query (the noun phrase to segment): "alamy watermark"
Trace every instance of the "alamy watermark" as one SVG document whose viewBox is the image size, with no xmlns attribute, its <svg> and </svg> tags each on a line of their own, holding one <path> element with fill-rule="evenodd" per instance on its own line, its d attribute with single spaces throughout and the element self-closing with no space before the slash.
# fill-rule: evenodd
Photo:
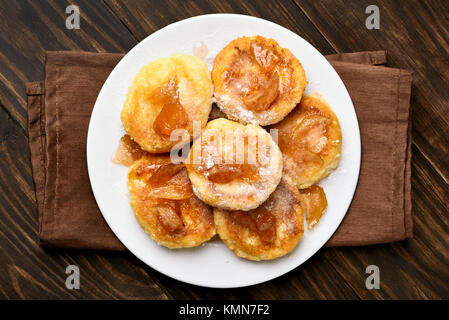
<svg viewBox="0 0 449 320">
<path fill-rule="evenodd" d="M 72 29 L 80 29 L 80 11 L 78 6 L 74 5 L 69 5 L 68 7 L 67 5 L 65 12 L 69 15 L 66 19 L 65 24 L 67 29 L 71 30 Z"/>
<path fill-rule="evenodd" d="M 366 7 L 365 13 L 370 15 L 365 19 L 365 24 L 366 28 L 370 30 L 375 29 L 380 29 L 380 11 L 378 6 L 376 5 L 370 5 Z"/>
<path fill-rule="evenodd" d="M 78 266 L 74 265 L 70 265 L 66 267 L 65 273 L 69 275 L 66 279 L 65 284 L 67 289 L 71 290 L 76 289 L 80 289 L 80 271 Z"/>
<path fill-rule="evenodd" d="M 380 271 L 378 266 L 376 265 L 368 265 L 366 268 L 365 273 L 370 275 L 366 278 L 365 285 L 368 290 L 376 289 L 380 289 Z"/>
<path fill-rule="evenodd" d="M 170 141 L 180 141 L 171 149 L 170 156 L 172 163 L 179 163 L 184 162 L 192 164 L 210 163 L 217 164 L 254 164 L 267 165 L 270 158 L 269 154 L 272 140 L 277 146 L 278 140 L 278 129 L 270 129 L 269 134 L 261 133 L 249 133 L 244 128 L 219 130 L 211 128 L 206 130 L 203 129 L 200 121 L 193 121 L 193 136 L 201 140 L 200 146 L 207 146 L 204 148 L 191 148 L 189 143 L 185 142 L 190 135 L 187 129 L 177 129 L 173 130 L 170 136 Z"/>
</svg>

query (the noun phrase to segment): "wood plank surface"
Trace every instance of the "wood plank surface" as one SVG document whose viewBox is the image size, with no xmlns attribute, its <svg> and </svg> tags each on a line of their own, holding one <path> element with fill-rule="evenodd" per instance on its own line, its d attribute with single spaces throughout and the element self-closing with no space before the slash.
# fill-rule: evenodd
<svg viewBox="0 0 449 320">
<path fill-rule="evenodd" d="M 337 52 L 384 49 L 388 50 L 388 66 L 414 70 L 411 102 L 413 118 L 412 195 L 415 239 L 390 245 L 388 249 L 378 246 L 380 250 L 363 248 L 351 251 L 354 256 L 348 263 L 368 258 L 379 260 L 391 250 L 396 256 L 395 265 L 390 259 L 387 265 L 398 266 L 386 274 L 392 283 L 413 284 L 406 290 L 389 289 L 388 297 L 416 298 L 421 297 L 433 298 L 438 297 L 438 292 L 444 292 L 444 297 L 448 296 L 447 284 L 449 279 L 446 269 L 449 264 L 448 247 L 448 233 L 449 228 L 447 207 L 448 201 L 449 164 L 447 155 L 449 146 L 448 124 L 449 100 L 449 71 L 447 67 L 449 59 L 449 28 L 447 22 L 449 7 L 448 1 L 377 1 L 380 11 L 380 30 L 368 30 L 365 26 L 365 9 L 372 1 L 347 1 L 343 2 L 327 0 L 314 2 L 304 1 L 296 1 L 298 6 Z M 363 287 L 356 291 L 363 292 L 367 290 Z"/>
<path fill-rule="evenodd" d="M 38 81 L 44 79 L 44 68 L 45 50 L 80 50 L 98 52 L 127 52 L 137 43 L 116 16 L 100 1 L 81 0 L 76 2 L 80 9 L 81 18 L 79 30 L 70 30 L 65 27 L 65 21 L 68 16 L 65 12 L 66 8 L 72 1 L 59 0 L 53 1 L 14 0 L 10 1 L 2 0 L 0 10 L 0 104 L 19 123 L 22 128 L 26 128 L 26 106 L 25 81 Z"/>
<path fill-rule="evenodd" d="M 81 30 L 65 29 L 65 9 L 72 1 L 0 0 L 0 153 L 0 247 L 4 257 L 0 261 L 0 298 L 102 299 L 106 298 L 151 299 L 181 298 L 206 299 L 346 299 L 449 298 L 449 228 L 447 207 L 449 193 L 448 130 L 449 92 L 448 51 L 449 35 L 447 22 L 449 5 L 447 1 L 375 1 L 381 11 L 381 30 L 366 30 L 365 25 L 367 0 L 335 1 L 153 1 L 133 0 L 75 1 L 81 12 Z M 245 288 L 224 290 L 203 288 L 185 284 L 167 277 L 146 266 L 129 253 L 55 249 L 43 250 L 37 244 L 37 230 L 36 209 L 27 142 L 25 81 L 43 80 L 44 50 L 82 50 L 104 52 L 126 52 L 146 36 L 170 23 L 196 15 L 219 12 L 228 12 L 252 15 L 273 21 L 299 34 L 324 54 L 365 50 L 388 49 L 389 66 L 412 69 L 415 73 L 412 92 L 413 130 L 412 193 L 415 232 L 414 239 L 391 244 L 351 248 L 324 248 L 304 264 L 286 275 L 263 284 Z M 370 264 L 379 265 L 381 272 L 381 290 L 367 290 L 365 286 L 365 267 Z M 79 265 L 81 272 L 81 290 L 65 289 L 65 267 L 71 264 Z"/>
<path fill-rule="evenodd" d="M 449 122 L 449 70 L 448 66 L 449 58 L 449 1 L 430 1 L 408 0 L 390 1 L 386 0 L 376 1 L 380 9 L 380 30 L 368 30 L 365 26 L 365 19 L 369 16 L 365 12 L 365 8 L 374 2 L 369 0 L 357 1 L 343 1 L 325 0 L 323 1 L 297 1 L 297 4 L 337 52 L 346 52 L 362 50 L 388 50 L 388 64 L 395 67 L 413 70 L 412 104 L 413 108 L 413 142 L 418 149 L 437 171 L 445 181 L 449 183 Z"/>
<path fill-rule="evenodd" d="M 107 52 L 126 52 L 136 43 L 134 39 L 104 4 L 93 1 L 77 1 L 84 19 L 81 22 L 82 28 L 78 31 L 65 29 L 65 8 L 71 3 L 67 1 L 2 1 L 0 5 L 0 75 L 2 79 L 0 87 L 0 134 L 1 140 L 0 151 L 2 155 L 0 159 L 0 248 L 4 256 L 0 261 L 0 267 L 5 271 L 0 274 L 0 297 L 17 299 L 22 298 L 49 299 L 66 298 L 99 299 L 128 298 L 141 299 L 145 298 L 166 299 L 166 295 L 143 270 L 141 262 L 130 254 L 67 250 L 44 250 L 37 245 L 37 217 L 26 130 L 26 98 L 24 86 L 26 81 L 43 79 L 44 50 L 83 50 Z M 65 286 L 65 268 L 72 263 L 80 267 L 81 290 L 68 290 Z"/>
<path fill-rule="evenodd" d="M 161 28 L 178 21 L 194 16 L 206 14 L 221 13 L 230 13 L 250 15 L 262 18 L 279 24 L 293 31 L 301 36 L 315 46 L 321 48 L 323 54 L 333 53 L 334 51 L 324 38 L 320 35 L 304 14 L 298 9 L 292 1 L 240 1 L 236 0 L 228 1 L 206 1 L 202 0 L 198 1 L 184 1 L 162 0 L 149 1 L 139 0 L 104 0 L 122 21 L 138 41 L 142 40 L 147 36 Z"/>
</svg>

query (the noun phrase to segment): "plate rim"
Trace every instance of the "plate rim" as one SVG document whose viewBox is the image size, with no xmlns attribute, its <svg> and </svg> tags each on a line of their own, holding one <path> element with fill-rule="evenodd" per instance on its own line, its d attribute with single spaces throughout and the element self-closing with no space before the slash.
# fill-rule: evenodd
<svg viewBox="0 0 449 320">
<path fill-rule="evenodd" d="M 302 265 L 319 251 L 328 241 L 338 229 L 344 219 L 351 204 L 359 181 L 361 160 L 361 143 L 360 128 L 356 111 L 350 95 L 344 83 L 334 68 L 326 58 L 309 42 L 296 33 L 287 28 L 269 20 L 248 15 L 229 13 L 214 13 L 212 14 L 198 15 L 174 22 L 148 35 L 138 43 L 130 50 L 124 56 L 114 68 L 108 76 L 98 94 L 90 117 L 86 142 L 86 158 L 89 180 L 94 197 L 98 207 L 105 221 L 113 233 L 128 250 L 141 261 L 153 269 L 175 280 L 193 285 L 210 288 L 240 288 L 264 283 L 282 276 L 288 273 Z M 356 155 L 356 178 L 351 183 L 351 196 L 344 210 L 344 214 L 336 226 L 334 231 L 330 233 L 321 247 L 320 247 L 300 263 L 295 265 L 275 274 L 271 274 L 261 281 L 251 281 L 245 282 L 243 279 L 241 284 L 227 285 L 217 285 L 201 283 L 201 281 L 193 282 L 165 272 L 156 266 L 149 262 L 133 249 L 125 245 L 115 229 L 115 225 L 111 222 L 103 212 L 102 206 L 97 199 L 97 195 L 93 185 L 92 171 L 90 163 L 89 151 L 91 143 L 92 121 L 98 103 L 100 95 L 118 69 L 120 65 L 126 63 L 126 57 L 141 46 L 150 38 L 155 36 L 162 32 L 178 26 L 179 25 L 195 20 L 207 19 L 215 17 L 225 17 L 237 17 L 246 19 L 255 20 L 273 25 L 277 28 L 281 28 L 285 32 L 289 33 L 310 45 L 310 46 L 317 54 L 322 56 L 332 71 L 340 81 L 348 96 L 355 116 L 355 126 L 356 138 L 357 142 L 355 147 L 358 149 Z"/>
</svg>

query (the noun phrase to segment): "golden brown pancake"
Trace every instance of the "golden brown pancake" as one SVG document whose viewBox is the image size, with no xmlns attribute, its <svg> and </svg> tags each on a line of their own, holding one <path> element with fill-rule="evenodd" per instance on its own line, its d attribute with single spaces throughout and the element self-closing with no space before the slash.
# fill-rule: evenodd
<svg viewBox="0 0 449 320">
<path fill-rule="evenodd" d="M 262 128 L 253 124 L 245 125 L 221 118 L 209 122 L 199 138 L 195 140 L 190 150 L 188 159 L 190 163 L 186 165 L 195 194 L 206 203 L 215 207 L 232 210 L 251 210 L 263 203 L 275 189 L 281 179 L 282 171 L 282 155 L 278 147 L 269 134 Z"/>
<path fill-rule="evenodd" d="M 314 185 L 310 187 L 305 189 L 299 189 L 300 194 L 301 204 L 304 210 L 305 215 L 308 227 L 308 229 L 313 229 L 316 224 L 318 223 L 321 218 L 327 207 L 327 201 L 326 196 L 323 189 L 320 186 Z"/>
<path fill-rule="evenodd" d="M 329 105 L 322 99 L 318 97 L 308 96 L 304 96 L 299 104 L 284 120 L 277 124 L 270 127 L 270 129 L 278 129 L 278 141 L 279 147 L 283 154 L 284 165 L 283 163 L 285 177 L 300 189 L 307 188 L 315 184 L 328 175 L 331 171 L 337 167 L 340 159 L 342 136 L 339 121 Z"/>
<path fill-rule="evenodd" d="M 214 95 L 217 105 L 230 119 L 244 123 L 251 123 L 263 126 L 276 123 L 283 119 L 300 101 L 307 83 L 302 65 L 294 55 L 287 49 L 280 47 L 275 40 L 257 36 L 252 37 L 242 37 L 234 40 L 221 50 L 215 59 L 212 72 L 212 78 L 214 86 Z"/>
<path fill-rule="evenodd" d="M 269 260 L 278 258 L 291 252 L 296 246 L 302 237 L 304 232 L 304 218 L 298 191 L 296 188 L 283 179 L 267 201 L 257 208 L 250 211 L 227 211 L 216 208 L 214 210 L 214 219 L 217 231 L 220 237 L 224 242 L 237 256 L 251 260 Z"/>
<path fill-rule="evenodd" d="M 162 58 L 151 62 L 142 68 L 136 76 L 128 92 L 127 98 L 121 113 L 121 119 L 127 133 L 145 150 L 152 153 L 161 153 L 170 151 L 176 145 L 181 147 L 183 143 L 187 143 L 191 140 L 193 133 L 193 121 L 198 121 L 202 128 L 206 125 L 211 108 L 213 87 L 209 70 L 205 62 L 197 57 L 183 54 L 178 54 L 168 58 Z M 185 134 L 175 136 L 170 140 L 170 135 L 177 129 L 186 129 Z"/>
<path fill-rule="evenodd" d="M 162 157 L 155 158 L 144 156 L 130 167 L 128 178 L 128 185 L 131 196 L 130 202 L 137 220 L 141 226 L 157 243 L 172 249 L 177 248 L 197 246 L 213 237 L 216 233 L 214 225 L 212 209 L 197 198 L 193 193 L 191 184 L 184 165 L 171 163 L 169 157 L 165 156 L 165 161 L 161 161 Z"/>
</svg>

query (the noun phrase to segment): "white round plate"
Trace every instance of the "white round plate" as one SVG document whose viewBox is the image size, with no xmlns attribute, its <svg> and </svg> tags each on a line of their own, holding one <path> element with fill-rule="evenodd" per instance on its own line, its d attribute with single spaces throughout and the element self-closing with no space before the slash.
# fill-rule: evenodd
<svg viewBox="0 0 449 320">
<path fill-rule="evenodd" d="M 100 210 L 113 232 L 130 251 L 149 266 L 166 275 L 181 281 L 201 286 L 223 288 L 239 287 L 257 284 L 278 277 L 299 266 L 320 249 L 334 233 L 342 220 L 351 202 L 358 180 L 361 149 L 358 122 L 351 99 L 342 81 L 333 68 L 327 61 L 313 46 L 296 34 L 283 27 L 265 20 L 248 16 L 229 14 L 213 14 L 190 18 L 170 25 L 152 34 L 135 46 L 116 66 L 102 87 L 93 110 L 89 127 L 87 143 L 87 158 L 89 175 L 93 191 Z M 292 253 L 274 261 L 254 262 L 239 258 L 223 244 L 217 236 L 210 241 L 196 248 L 189 249 L 171 250 L 156 244 L 139 226 L 130 207 L 126 180 L 128 168 L 112 163 L 111 159 L 124 132 L 120 117 L 120 113 L 129 87 L 140 68 L 155 59 L 179 53 L 193 54 L 193 45 L 198 42 L 204 42 L 209 50 L 207 61 L 210 68 L 214 58 L 227 43 L 236 38 L 243 36 L 260 35 L 273 38 L 283 47 L 288 48 L 301 62 L 305 70 L 308 83 L 306 93 L 318 93 L 330 104 L 338 117 L 342 128 L 343 141 L 340 165 L 331 175 L 320 183 L 327 195 L 328 207 L 320 222 L 313 231 L 307 232 Z"/>
</svg>

